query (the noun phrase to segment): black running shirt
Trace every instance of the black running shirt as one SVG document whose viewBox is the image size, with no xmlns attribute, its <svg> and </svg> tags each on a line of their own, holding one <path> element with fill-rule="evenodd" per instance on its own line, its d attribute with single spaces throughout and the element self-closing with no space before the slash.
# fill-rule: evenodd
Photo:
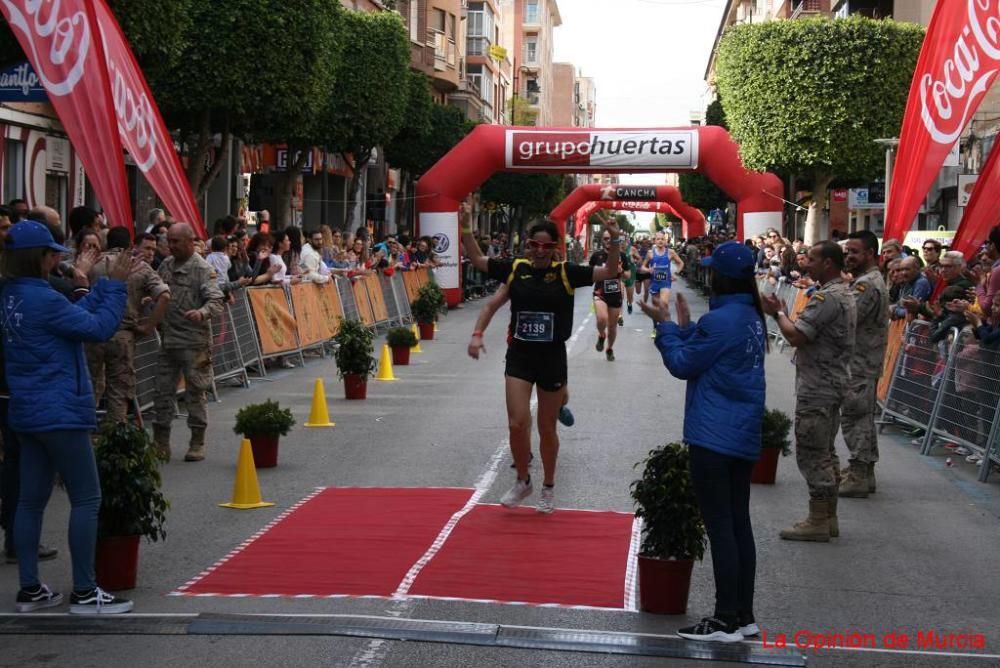
<svg viewBox="0 0 1000 668">
<path fill-rule="evenodd" d="M 624 255 L 619 254 L 619 270 L 615 278 L 594 282 L 594 288 L 595 294 L 621 294 L 621 290 L 622 284 L 620 279 L 624 271 Z M 601 267 L 607 264 L 608 256 L 608 252 L 602 249 L 594 252 L 589 261 L 590 267 Z"/>
<path fill-rule="evenodd" d="M 586 286 L 593 282 L 593 268 L 564 262 L 554 262 L 548 267 L 536 269 L 528 259 L 512 260 L 489 259 L 487 274 L 492 279 L 506 283 L 509 287 L 511 319 L 507 338 L 519 341 L 533 343 L 565 342 L 572 333 L 575 288 Z"/>
</svg>

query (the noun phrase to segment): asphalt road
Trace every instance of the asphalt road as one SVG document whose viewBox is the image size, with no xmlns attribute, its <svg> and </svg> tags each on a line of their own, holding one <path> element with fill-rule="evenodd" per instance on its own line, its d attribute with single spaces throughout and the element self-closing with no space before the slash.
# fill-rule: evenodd
<svg viewBox="0 0 1000 668">
<path fill-rule="evenodd" d="M 472 303 L 443 319 L 438 335 L 408 367 L 396 367 L 397 383 L 370 383 L 367 402 L 345 402 L 332 360 L 310 360 L 305 369 L 273 372 L 269 381 L 222 391 L 222 402 L 210 405 L 208 461 L 192 465 L 179 461 L 187 429 L 175 422 L 174 460 L 164 468 L 165 490 L 172 504 L 165 542 L 141 546 L 140 586 L 131 593 L 141 614 L 243 613 L 277 615 L 353 615 L 666 635 L 712 611 L 713 589 L 709 557 L 695 567 L 687 617 L 664 617 L 620 611 L 574 610 L 449 601 L 365 599 L 197 598 L 167 595 L 226 554 L 318 486 L 472 486 L 487 473 L 492 456 L 506 444 L 502 378 L 504 310 L 486 335 L 487 357 L 477 362 L 466 357 L 466 346 L 480 303 Z M 984 486 L 974 481 L 975 467 L 945 468 L 942 457 L 921 458 L 907 437 L 888 431 L 882 435 L 878 493 L 870 499 L 841 501 L 841 538 L 827 545 L 787 543 L 778 539 L 778 531 L 804 515 L 807 491 L 791 457 L 781 460 L 776 486 L 754 486 L 752 501 L 758 552 L 757 619 L 772 640 L 777 634 L 870 632 L 880 639 L 891 632 L 982 633 L 986 639 L 986 650 L 951 650 L 954 654 L 835 650 L 803 651 L 811 666 L 883 666 L 1000 665 L 1000 631 L 995 614 L 1000 585 L 993 575 L 1000 548 L 1000 475 Z M 557 504 L 563 507 L 631 512 L 628 484 L 636 476 L 632 466 L 652 447 L 682 437 L 684 384 L 667 375 L 649 337 L 649 321 L 637 311 L 627 318 L 612 364 L 593 349 L 595 335 L 587 291 L 579 291 L 575 327 L 584 326 L 570 353 L 570 386 L 576 426 L 562 429 Z M 326 636 L 36 635 L 4 633 L 0 616 L 0 665 L 187 666 L 466 666 L 542 665 L 560 667 L 665 665 L 664 659 Z M 299 426 L 282 441 L 279 467 L 259 473 L 263 496 L 276 507 L 236 512 L 216 506 L 230 495 L 239 439 L 232 431 L 235 411 L 244 404 L 274 397 L 292 408 L 300 425 L 307 419 L 314 379 L 324 378 L 334 429 L 310 431 Z M 71 578 L 65 536 L 67 505 L 64 494 L 55 493 L 47 513 L 44 540 L 64 551 L 59 560 L 43 564 L 43 578 L 55 588 L 67 590 Z M 768 355 L 768 405 L 792 413 L 794 368 L 788 351 Z M 513 480 L 506 454 L 482 502 L 495 503 Z M 17 586 L 16 567 L 0 565 L 0 594 L 12 603 Z M 687 290 L 697 311 L 707 308 L 703 300 Z M 707 665 L 697 661 L 670 660 L 671 665 Z"/>
</svg>

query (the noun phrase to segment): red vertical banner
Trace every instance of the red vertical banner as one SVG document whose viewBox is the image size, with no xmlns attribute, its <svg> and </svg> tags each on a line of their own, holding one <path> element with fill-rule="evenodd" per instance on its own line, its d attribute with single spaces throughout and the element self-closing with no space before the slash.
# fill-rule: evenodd
<svg viewBox="0 0 1000 668">
<path fill-rule="evenodd" d="M 122 151 L 110 90 L 101 40 L 95 35 L 85 0 L 63 0 L 59 2 L 42 2 L 38 0 L 0 0 L 0 9 L 43 85 L 56 112 L 82 164 L 111 225 L 132 227 L 132 217 Z"/>
<path fill-rule="evenodd" d="M 116 19 L 104 0 L 93 0 L 94 19 L 103 47 L 115 117 L 122 144 L 172 215 L 178 220 L 190 223 L 201 238 L 207 238 L 207 233 L 192 192 L 174 147 L 173 140 L 166 127 L 148 84 Z"/>
<path fill-rule="evenodd" d="M 1000 223 L 1000 210 L 997 206 L 997 193 L 1000 193 L 1000 169 L 997 164 L 1000 160 L 1000 146 L 994 145 L 978 179 L 950 248 L 962 252 L 967 261 L 971 261 L 980 244 L 987 238 L 992 227 Z"/>
<path fill-rule="evenodd" d="M 928 28 L 912 81 L 901 131 L 896 167 L 891 179 L 884 238 L 902 239 L 910 227 L 945 158 L 957 141 L 1000 70 L 1000 32 L 997 28 L 1000 0 L 961 0 L 937 3 Z"/>
</svg>

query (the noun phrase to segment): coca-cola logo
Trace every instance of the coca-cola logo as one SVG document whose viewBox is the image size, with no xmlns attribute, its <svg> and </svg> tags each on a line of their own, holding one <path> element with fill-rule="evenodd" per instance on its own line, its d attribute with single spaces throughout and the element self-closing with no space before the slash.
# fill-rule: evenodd
<svg viewBox="0 0 1000 668">
<path fill-rule="evenodd" d="M 35 66 L 36 73 L 50 95 L 63 96 L 70 94 L 84 75 L 86 61 L 91 47 L 91 30 L 86 14 L 82 11 L 64 15 L 62 0 L 0 0 L 5 8 L 9 24 L 23 35 L 22 45 Z"/>
<path fill-rule="evenodd" d="M 962 26 L 950 48 L 951 54 L 934 73 L 927 72 L 920 79 L 921 118 L 932 139 L 939 144 L 951 145 L 958 139 L 998 72 L 997 66 L 1000 61 L 1000 0 L 967 0 L 967 22 Z"/>
<path fill-rule="evenodd" d="M 119 131 L 124 145 L 134 159 L 141 171 L 147 172 L 156 164 L 156 115 L 145 93 L 136 91 L 137 86 L 130 85 L 131 81 L 127 77 L 128 72 L 119 67 L 108 52 L 107 62 L 112 91 L 112 98 L 118 122 Z"/>
</svg>

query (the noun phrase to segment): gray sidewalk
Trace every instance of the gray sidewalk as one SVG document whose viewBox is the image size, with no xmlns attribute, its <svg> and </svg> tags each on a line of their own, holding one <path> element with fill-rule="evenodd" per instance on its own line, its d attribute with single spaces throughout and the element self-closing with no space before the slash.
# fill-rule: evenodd
<svg viewBox="0 0 1000 668">
<path fill-rule="evenodd" d="M 410 367 L 396 367 L 397 383 L 370 383 L 367 402 L 345 402 L 332 360 L 310 361 L 305 369 L 278 372 L 248 389 L 223 389 L 221 403 L 210 404 L 209 459 L 200 465 L 177 462 L 188 429 L 179 421 L 174 428 L 175 460 L 164 468 L 165 492 L 172 503 L 166 542 L 141 546 L 139 587 L 130 593 L 140 614 L 224 613 L 317 615 L 340 614 L 665 635 L 711 611 L 713 591 L 710 559 L 696 565 L 687 617 L 663 617 L 627 612 L 557 609 L 446 601 L 414 601 L 406 604 L 380 599 L 325 599 L 195 598 L 168 596 L 319 486 L 472 486 L 506 437 L 502 376 L 506 311 L 500 311 L 487 334 L 487 356 L 475 363 L 464 352 L 480 303 L 473 303 L 442 320 L 438 339 L 422 344 L 425 351 Z M 758 551 L 757 618 L 771 643 L 782 632 L 793 645 L 796 632 L 873 634 L 881 647 L 884 634 L 925 632 L 985 634 L 986 650 L 951 649 L 973 657 L 845 650 L 805 651 L 810 665 L 917 666 L 1000 665 L 1000 630 L 995 613 L 1000 586 L 991 573 L 1000 550 L 1000 475 L 986 485 L 975 481 L 976 468 L 963 462 L 949 469 L 941 457 L 921 457 L 907 437 L 888 429 L 880 438 L 879 492 L 869 499 L 840 501 L 841 537 L 827 545 L 779 541 L 778 531 L 804 515 L 807 491 L 792 457 L 780 460 L 777 485 L 753 488 L 752 505 Z M 682 437 L 684 385 L 668 377 L 650 340 L 648 319 L 637 311 L 627 318 L 612 365 L 593 349 L 595 335 L 587 291 L 579 291 L 575 327 L 583 326 L 570 354 L 570 388 L 577 426 L 563 430 L 557 504 L 568 508 L 631 511 L 627 485 L 636 475 L 632 467 L 651 447 Z M 308 665 L 381 666 L 491 665 L 616 666 L 663 665 L 648 658 L 392 642 L 345 637 L 113 636 L 3 635 L 0 666 L 46 661 L 54 665 L 120 665 L 139 661 L 150 666 Z M 217 507 L 230 496 L 239 439 L 231 430 L 239 406 L 272 397 L 291 407 L 299 424 L 282 442 L 278 468 L 259 471 L 263 496 L 276 507 L 242 512 Z M 69 584 L 65 495 L 56 491 L 47 513 L 44 540 L 62 550 L 59 560 L 42 565 L 45 581 L 64 592 Z M 769 406 L 791 413 L 794 405 L 791 353 L 772 351 L 767 360 Z M 333 430 L 304 429 L 315 378 L 324 378 Z M 1 566 L 0 601 L 12 602 L 17 586 L 16 567 Z M 494 504 L 511 481 L 505 456 L 497 480 L 482 501 Z M 705 302 L 692 294 L 691 303 L 703 311 Z"/>
</svg>

